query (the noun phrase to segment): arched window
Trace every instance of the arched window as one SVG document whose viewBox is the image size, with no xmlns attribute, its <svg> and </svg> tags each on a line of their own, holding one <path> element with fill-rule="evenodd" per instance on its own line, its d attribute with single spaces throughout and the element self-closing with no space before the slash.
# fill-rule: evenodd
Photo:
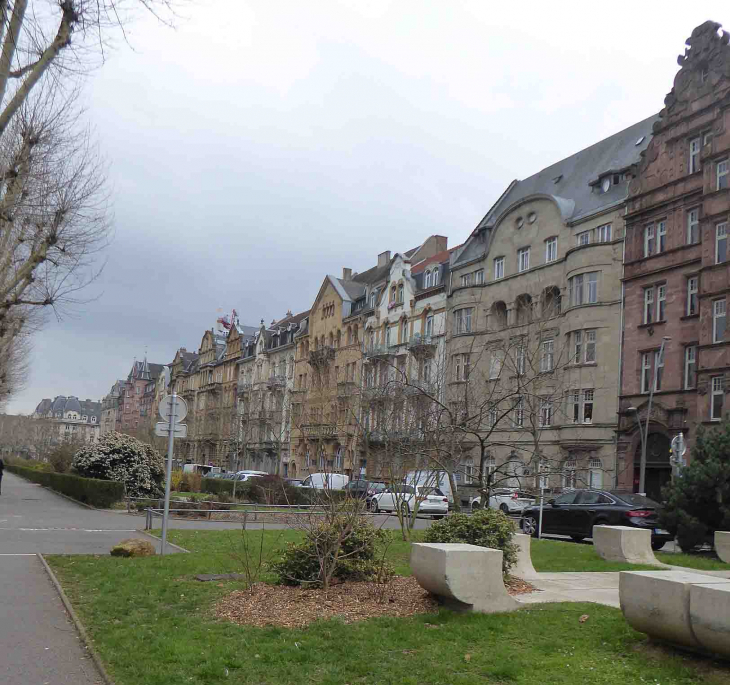
<svg viewBox="0 0 730 685">
<path fill-rule="evenodd" d="M 548 318 L 559 315 L 561 312 L 561 298 L 560 289 L 555 286 L 549 286 L 543 290 L 542 297 L 542 314 L 543 318 Z"/>
<path fill-rule="evenodd" d="M 347 334 L 347 345 L 351 345 L 353 341 L 353 334 L 352 327 L 348 325 Z"/>
<path fill-rule="evenodd" d="M 531 323 L 532 319 L 532 297 L 528 294 L 521 294 L 516 300 L 516 321 L 517 325 L 523 325 Z"/>
<path fill-rule="evenodd" d="M 424 280 L 424 288 L 430 288 L 432 284 L 432 273 L 429 269 L 425 271 Z"/>
<path fill-rule="evenodd" d="M 432 285 L 435 287 L 439 282 L 439 268 L 437 267 L 433 269 L 432 278 Z"/>
<path fill-rule="evenodd" d="M 401 320 L 401 343 L 407 343 L 409 338 L 408 319 L 404 316 Z"/>
<path fill-rule="evenodd" d="M 396 301 L 396 287 L 394 284 L 391 288 L 390 293 L 390 301 L 391 303 Z"/>
<path fill-rule="evenodd" d="M 589 465 L 589 488 L 598 490 L 603 489 L 603 469 L 601 460 L 597 458 L 591 458 Z"/>
<path fill-rule="evenodd" d="M 370 297 L 370 307 L 373 308 L 376 306 L 377 294 L 375 290 L 371 292 Z"/>
<path fill-rule="evenodd" d="M 403 303 L 404 301 L 404 287 L 403 283 L 398 285 L 397 294 L 397 302 L 399 303 Z"/>
<path fill-rule="evenodd" d="M 563 462 L 562 485 L 563 489 L 572 489 L 576 488 L 577 482 L 577 464 L 575 458 L 568 458 Z"/>
<path fill-rule="evenodd" d="M 490 313 L 490 328 L 493 330 L 502 330 L 507 327 L 507 309 L 506 304 L 502 301 L 493 302 Z"/>
</svg>

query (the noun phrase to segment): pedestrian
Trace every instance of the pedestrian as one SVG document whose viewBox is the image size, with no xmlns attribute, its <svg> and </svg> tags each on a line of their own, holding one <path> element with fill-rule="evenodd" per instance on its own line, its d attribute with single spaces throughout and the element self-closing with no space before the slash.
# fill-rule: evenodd
<svg viewBox="0 0 730 685">
<path fill-rule="evenodd" d="M 2 457 L 0 457 L 0 492 L 1 494 L 1 489 L 3 473 L 4 469 L 4 463 Z"/>
</svg>

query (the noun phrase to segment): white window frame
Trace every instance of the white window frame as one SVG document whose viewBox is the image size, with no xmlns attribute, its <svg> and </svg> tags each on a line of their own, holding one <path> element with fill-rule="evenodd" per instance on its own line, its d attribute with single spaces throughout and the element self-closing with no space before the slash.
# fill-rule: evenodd
<svg viewBox="0 0 730 685">
<path fill-rule="evenodd" d="M 589 425 L 593 423 L 593 415 L 595 395 L 594 389 L 584 389 L 582 393 L 583 406 L 581 415 L 583 424 Z M 590 406 L 590 417 L 587 416 L 587 410 Z"/>
<path fill-rule="evenodd" d="M 570 278 L 569 284 L 570 296 L 570 306 L 580 306 L 584 304 L 584 285 L 585 279 L 584 274 L 578 274 Z"/>
<path fill-rule="evenodd" d="M 654 372 L 653 376 L 654 384 L 654 391 L 656 392 L 661 390 L 663 378 L 664 362 L 664 355 L 660 354 L 662 350 L 657 350 L 654 355 Z"/>
<path fill-rule="evenodd" d="M 545 240 L 546 251 L 545 254 L 545 262 L 548 263 L 553 262 L 557 260 L 557 249 L 558 241 L 557 237 L 553 236 Z"/>
<path fill-rule="evenodd" d="M 432 271 L 432 286 L 434 287 L 438 285 L 440 276 L 440 271 L 439 267 L 435 267 Z"/>
<path fill-rule="evenodd" d="M 504 361 L 504 351 L 500 349 L 492 350 L 490 359 L 489 378 L 491 380 L 495 380 L 500 377 Z"/>
<path fill-rule="evenodd" d="M 591 243 L 591 232 L 593 232 L 589 230 L 587 231 L 583 231 L 577 234 L 576 235 L 576 242 L 578 246 L 583 246 L 587 245 Z"/>
<path fill-rule="evenodd" d="M 541 398 L 540 403 L 539 427 L 543 428 L 552 426 L 552 417 L 553 413 L 552 408 L 552 400 L 549 398 Z"/>
<path fill-rule="evenodd" d="M 475 280 L 475 285 L 483 285 L 484 283 L 484 271 L 485 270 L 481 269 L 474 272 Z"/>
<path fill-rule="evenodd" d="M 554 370 L 554 340 L 550 339 L 542 342 L 542 352 L 540 362 L 540 368 L 541 372 L 550 372 Z"/>
<path fill-rule="evenodd" d="M 587 293 L 586 304 L 593 304 L 598 302 L 598 272 L 590 272 L 586 275 L 588 276 L 586 283 L 587 283 Z"/>
<path fill-rule="evenodd" d="M 600 243 L 604 243 L 611 242 L 612 238 L 612 224 L 608 223 L 600 226 L 596 228 L 597 242 Z"/>
<path fill-rule="evenodd" d="M 724 385 L 724 376 L 713 376 L 711 379 L 711 392 L 710 415 L 710 421 L 721 421 L 724 410 L 724 396 L 725 392 Z M 720 405 L 716 407 L 715 397 L 719 398 L 718 405 Z"/>
<path fill-rule="evenodd" d="M 730 171 L 728 160 L 726 157 L 726 159 L 717 161 L 717 190 L 728 188 L 728 175 Z"/>
<path fill-rule="evenodd" d="M 518 250 L 518 272 L 521 273 L 529 270 L 530 266 L 530 247 L 524 247 L 519 249 Z"/>
<path fill-rule="evenodd" d="M 644 227 L 644 257 L 650 257 L 655 253 L 656 241 L 655 233 L 656 229 L 654 224 L 650 224 Z"/>
<path fill-rule="evenodd" d="M 425 334 L 426 338 L 430 338 L 433 334 L 433 329 L 434 319 L 433 315 L 426 316 L 425 329 Z"/>
<path fill-rule="evenodd" d="M 661 322 L 666 320 L 666 284 L 657 286 L 656 299 L 656 321 Z"/>
<path fill-rule="evenodd" d="M 573 331 L 573 362 L 577 364 L 582 363 L 583 353 L 583 331 Z"/>
<path fill-rule="evenodd" d="M 655 300 L 655 286 L 644 288 L 644 297 L 643 320 L 644 325 L 653 323 Z"/>
<path fill-rule="evenodd" d="M 727 222 L 721 222 L 716 225 L 715 248 L 715 263 L 717 264 L 727 262 L 728 252 L 728 241 Z M 724 243 L 722 250 L 724 253 L 724 258 L 721 260 L 720 247 L 721 243 Z"/>
<path fill-rule="evenodd" d="M 689 145 L 689 155 L 688 174 L 694 174 L 700 170 L 700 161 L 701 139 L 699 136 L 690 140 Z"/>
<path fill-rule="evenodd" d="M 692 208 L 687 213 L 687 244 L 695 244 L 699 242 L 699 208 Z"/>
<path fill-rule="evenodd" d="M 524 400 L 524 396 L 519 396 L 516 401 L 514 407 L 513 423 L 515 427 L 519 427 L 520 428 L 524 426 L 524 408 L 525 404 Z"/>
<path fill-rule="evenodd" d="M 597 332 L 595 329 L 585 330 L 586 339 L 585 342 L 585 363 L 596 363 L 597 359 Z"/>
<path fill-rule="evenodd" d="M 523 375 L 525 372 L 526 355 L 526 351 L 524 343 L 519 343 L 517 347 L 516 364 L 516 371 L 517 375 Z"/>
<path fill-rule="evenodd" d="M 667 232 L 666 221 L 663 220 L 656 223 L 656 254 L 658 254 L 666 251 L 666 240 Z"/>
<path fill-rule="evenodd" d="M 724 340 L 726 329 L 726 299 L 724 298 L 713 301 L 713 343 L 723 342 Z"/>
<path fill-rule="evenodd" d="M 425 271 L 424 280 L 424 289 L 430 288 L 431 287 L 432 279 L 432 273 L 429 269 Z"/>
<path fill-rule="evenodd" d="M 471 273 L 466 273 L 468 274 L 463 274 L 461 277 L 461 286 L 464 287 L 468 287 L 472 285 L 472 278 L 473 274 Z"/>
<path fill-rule="evenodd" d="M 687 293 L 686 310 L 686 315 L 689 316 L 699 314 L 698 294 L 699 286 L 699 276 L 692 276 L 687 278 L 687 284 L 686 289 Z"/>
<path fill-rule="evenodd" d="M 652 352 L 643 352 L 641 355 L 641 394 L 649 394 L 651 387 L 651 372 L 652 368 L 651 366 Z"/>
<path fill-rule="evenodd" d="M 589 488 L 595 490 L 603 490 L 603 468 L 601 460 L 596 458 L 592 458 L 589 463 Z"/>
<path fill-rule="evenodd" d="M 457 334 L 468 333 L 472 333 L 472 319 L 474 308 L 472 307 L 468 307 L 457 310 L 454 314 L 455 318 L 455 326 Z"/>
<path fill-rule="evenodd" d="M 683 385 L 684 389 L 692 389 L 696 388 L 697 382 L 697 345 L 692 345 L 685 348 L 684 369 L 684 380 Z"/>
<path fill-rule="evenodd" d="M 562 488 L 568 490 L 575 489 L 577 486 L 577 463 L 575 459 L 569 458 L 564 462 L 562 472 Z"/>
<path fill-rule="evenodd" d="M 505 260 L 503 256 L 501 257 L 497 257 L 494 259 L 493 268 L 494 275 L 493 276 L 493 280 L 498 280 L 504 278 L 504 266 Z"/>
</svg>

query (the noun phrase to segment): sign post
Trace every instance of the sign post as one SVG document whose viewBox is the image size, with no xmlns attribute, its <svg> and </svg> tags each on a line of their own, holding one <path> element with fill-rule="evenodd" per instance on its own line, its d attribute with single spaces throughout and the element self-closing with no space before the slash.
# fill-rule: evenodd
<svg viewBox="0 0 730 685">
<path fill-rule="evenodd" d="M 167 435 L 168 442 L 164 506 L 162 528 L 161 556 L 165 554 L 166 546 L 167 528 L 169 513 L 172 462 L 174 450 L 174 437 L 185 437 L 187 433 L 187 425 L 179 423 L 187 415 L 187 403 L 173 392 L 172 395 L 165 396 L 160 404 L 159 412 L 162 419 L 168 422 L 156 423 L 156 434 L 162 436 Z"/>
</svg>

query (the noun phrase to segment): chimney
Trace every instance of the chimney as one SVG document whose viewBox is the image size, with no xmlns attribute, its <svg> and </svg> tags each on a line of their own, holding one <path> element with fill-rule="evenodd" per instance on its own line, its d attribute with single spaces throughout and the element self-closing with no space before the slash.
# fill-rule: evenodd
<svg viewBox="0 0 730 685">
<path fill-rule="evenodd" d="M 378 267 L 386 266 L 390 262 L 391 256 L 391 251 L 386 251 L 379 254 L 378 257 Z"/>
<path fill-rule="evenodd" d="M 288 318 L 293 316 L 292 313 L 291 309 L 287 310 L 286 317 Z"/>
<path fill-rule="evenodd" d="M 351 280 L 352 278 L 352 269 L 350 268 L 343 267 L 342 272 L 342 279 L 345 280 Z"/>
</svg>

